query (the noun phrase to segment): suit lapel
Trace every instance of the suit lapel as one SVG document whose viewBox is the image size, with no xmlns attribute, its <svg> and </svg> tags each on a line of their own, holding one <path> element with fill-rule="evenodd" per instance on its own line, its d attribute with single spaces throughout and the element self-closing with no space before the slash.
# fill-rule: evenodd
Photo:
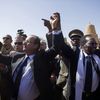
<svg viewBox="0 0 100 100">
<path fill-rule="evenodd" d="M 18 65 L 22 62 L 25 57 L 24 55 L 24 57 L 20 58 L 14 63 L 12 63 L 12 75 Z"/>
<path fill-rule="evenodd" d="M 74 60 L 72 59 L 71 59 L 73 63 L 71 63 L 71 68 L 70 66 L 71 70 L 70 68 L 71 74 L 70 72 L 71 77 L 70 75 L 71 81 L 71 100 L 72 98 L 74 100 L 75 96 L 75 89 L 76 75 L 77 67 L 78 63 L 80 50 L 79 51 L 76 55 L 76 52 L 75 54 L 74 58 L 75 56 Z"/>
</svg>

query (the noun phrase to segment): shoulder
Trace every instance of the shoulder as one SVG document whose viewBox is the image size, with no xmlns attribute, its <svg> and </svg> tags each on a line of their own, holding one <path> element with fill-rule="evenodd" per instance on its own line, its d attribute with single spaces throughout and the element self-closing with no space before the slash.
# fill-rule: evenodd
<svg viewBox="0 0 100 100">
<path fill-rule="evenodd" d="M 98 56 L 99 56 L 100 59 L 100 50 L 98 49 L 96 49 L 94 53 L 95 54 Z"/>
<path fill-rule="evenodd" d="M 15 62 L 20 58 L 24 57 L 26 55 L 24 54 L 18 54 L 13 57 L 13 62 L 12 60 L 13 64 Z"/>
</svg>

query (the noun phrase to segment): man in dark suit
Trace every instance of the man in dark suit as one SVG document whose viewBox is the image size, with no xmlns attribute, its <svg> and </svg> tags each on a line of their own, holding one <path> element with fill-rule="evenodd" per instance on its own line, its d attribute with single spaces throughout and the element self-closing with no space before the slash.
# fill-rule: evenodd
<svg viewBox="0 0 100 100">
<path fill-rule="evenodd" d="M 68 72 L 68 61 L 64 58 L 62 54 L 61 54 L 57 55 L 57 57 L 53 60 L 52 64 L 53 62 L 54 69 L 51 79 L 53 80 L 54 88 L 55 86 L 56 95 L 56 99 L 59 100 L 65 100 L 69 97 L 67 95 L 66 97 L 66 92 L 67 88 L 66 90 L 67 86 Z M 53 41 L 54 37 L 52 33 L 52 27 L 49 20 L 45 19 L 41 19 L 44 21 L 44 26 L 46 26 L 48 30 L 48 34 L 47 32 L 46 36 L 49 49 L 52 45 L 53 47 Z M 53 13 L 55 14 L 49 18 L 51 19 L 52 21 L 53 17 L 55 17 L 59 15 L 60 14 L 56 12 L 57 13 Z M 67 62 L 67 67 L 65 63 Z"/>
<path fill-rule="evenodd" d="M 54 18 L 51 23 L 53 27 L 52 26 L 54 37 L 54 43 L 57 48 L 60 49 L 65 57 L 70 59 L 70 69 L 69 76 L 71 81 L 70 86 L 70 92 L 71 90 L 69 100 L 94 100 L 94 99 L 98 100 L 100 99 L 98 93 L 99 82 L 100 80 L 99 81 L 100 69 L 100 60 L 98 56 L 94 54 L 94 52 L 96 48 L 96 42 L 94 38 L 85 36 L 81 39 L 81 49 L 79 53 L 80 54 L 76 54 L 69 46 L 64 43 L 64 39 L 61 31 L 61 27 L 59 27 L 60 21 L 58 16 L 54 17 L 52 18 Z M 89 66 L 91 66 L 92 74 L 87 75 L 87 68 L 88 70 Z M 91 88 L 88 91 L 84 88 L 90 83 L 92 83 L 89 88 Z M 87 79 L 89 79 L 87 84 L 85 84 Z M 92 79 L 87 78 L 86 76 L 92 77 L 90 78 Z M 99 75 L 97 71 L 97 69 L 99 71 Z M 90 69 L 88 72 L 89 73 L 90 73 Z M 87 64 L 88 62 L 89 64 L 89 65 Z M 91 64 L 90 62 L 91 60 Z"/>
<path fill-rule="evenodd" d="M 7 64 L 5 65 L 10 65 L 11 63 L 12 69 L 12 77 L 14 85 L 14 89 L 13 87 L 15 94 L 15 100 L 54 100 L 54 93 L 52 85 L 50 81 L 51 72 L 52 68 L 51 70 L 50 62 L 56 55 L 57 54 L 54 48 L 52 48 L 45 52 L 43 49 L 43 51 L 39 50 L 40 46 L 40 40 L 37 36 L 31 35 L 33 36 L 28 36 L 24 43 L 24 50 L 26 54 L 22 57 L 18 57 L 19 55 L 13 58 L 9 57 L 7 57 L 0 55 L 0 63 Z M 27 59 L 27 63 L 23 68 L 22 67 L 23 64 L 26 60 L 24 59 Z M 20 73 L 22 73 L 20 78 L 18 76 Z M 22 69 L 22 72 L 20 70 L 21 67 Z"/>
</svg>

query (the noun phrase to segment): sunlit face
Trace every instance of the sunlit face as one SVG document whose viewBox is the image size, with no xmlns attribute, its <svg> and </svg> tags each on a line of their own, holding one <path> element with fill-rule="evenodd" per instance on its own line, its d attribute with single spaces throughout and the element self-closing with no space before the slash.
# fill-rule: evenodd
<svg viewBox="0 0 100 100">
<path fill-rule="evenodd" d="M 22 52 L 23 50 L 23 39 L 20 35 L 16 37 L 14 43 L 14 50 L 18 52 Z"/>
<path fill-rule="evenodd" d="M 3 40 L 3 44 L 11 44 L 12 41 L 11 38 L 7 37 L 4 37 Z"/>
<path fill-rule="evenodd" d="M 35 39 L 34 36 L 28 36 L 24 42 L 23 45 L 23 49 L 27 54 L 31 54 L 35 52 L 36 52 L 36 51 L 38 47 L 39 46 L 35 43 Z"/>
<path fill-rule="evenodd" d="M 14 47 L 15 51 L 22 52 L 23 50 L 23 42 L 19 42 L 18 41 L 14 42 Z"/>
<path fill-rule="evenodd" d="M 31 51 L 33 49 L 34 45 L 34 38 L 32 37 L 27 37 L 23 44 L 24 44 L 23 49 L 25 51 Z"/>
</svg>

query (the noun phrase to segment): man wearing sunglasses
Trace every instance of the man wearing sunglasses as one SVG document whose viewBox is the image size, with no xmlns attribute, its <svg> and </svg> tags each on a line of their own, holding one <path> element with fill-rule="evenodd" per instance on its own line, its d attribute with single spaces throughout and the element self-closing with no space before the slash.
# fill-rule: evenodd
<svg viewBox="0 0 100 100">
<path fill-rule="evenodd" d="M 1 53 L 5 55 L 9 55 L 10 51 L 14 50 L 12 44 L 11 45 L 12 41 L 12 37 L 8 34 L 4 36 L 3 39 L 3 45 L 1 51 Z"/>
<path fill-rule="evenodd" d="M 14 56 L 18 54 L 23 54 L 24 53 L 23 50 L 23 37 L 19 35 L 15 38 L 14 45 L 14 51 L 11 51 L 10 54 L 12 56 Z"/>
</svg>

